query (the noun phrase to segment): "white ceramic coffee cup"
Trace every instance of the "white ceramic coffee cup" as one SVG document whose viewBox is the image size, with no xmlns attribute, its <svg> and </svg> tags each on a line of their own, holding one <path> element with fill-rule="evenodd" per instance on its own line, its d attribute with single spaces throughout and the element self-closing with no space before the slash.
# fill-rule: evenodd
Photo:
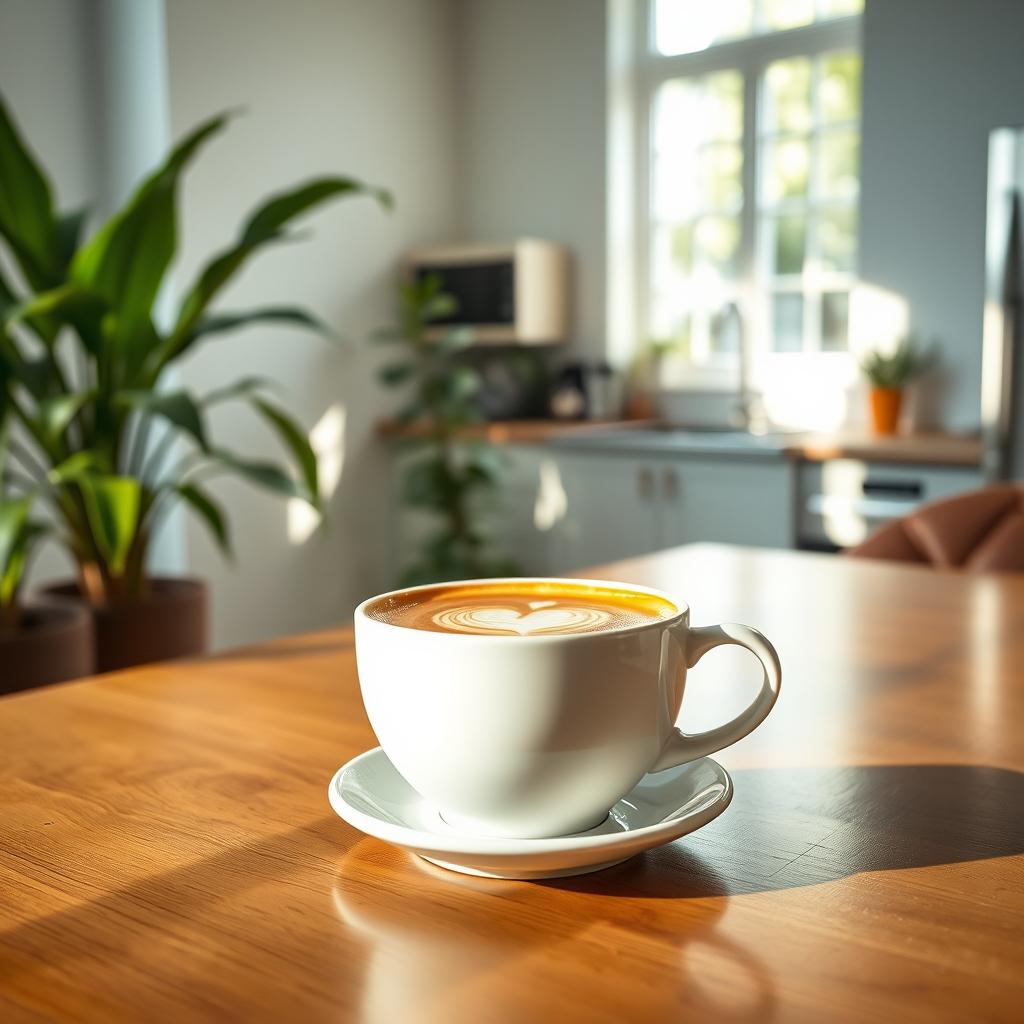
<svg viewBox="0 0 1024 1024">
<path fill-rule="evenodd" d="M 611 806 L 646 774 L 683 764 L 731 745 L 755 729 L 771 711 L 780 691 L 781 669 L 776 650 L 758 630 L 737 623 L 690 628 L 688 606 L 667 593 L 634 585 L 596 580 L 514 579 L 465 582 L 467 586 L 488 583 L 602 586 L 659 597 L 677 609 L 672 617 L 604 631 L 526 636 L 461 634 L 418 629 L 381 621 L 367 614 L 367 607 L 384 598 L 433 588 L 408 588 L 362 602 L 355 611 L 356 656 L 361 690 L 368 717 L 381 745 L 399 772 L 452 826 L 475 834 L 520 838 L 537 838 L 580 833 L 603 822 Z M 676 727 L 688 672 L 707 651 L 726 643 L 748 648 L 761 662 L 764 682 L 752 703 L 734 719 L 709 731 L 689 735 Z"/>
</svg>

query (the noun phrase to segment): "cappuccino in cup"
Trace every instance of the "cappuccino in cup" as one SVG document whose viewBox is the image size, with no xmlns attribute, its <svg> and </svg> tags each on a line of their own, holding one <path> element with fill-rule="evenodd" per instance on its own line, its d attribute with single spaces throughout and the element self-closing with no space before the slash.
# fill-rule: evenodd
<svg viewBox="0 0 1024 1024">
<path fill-rule="evenodd" d="M 540 636 L 588 633 L 632 627 L 670 618 L 678 612 L 675 605 L 658 597 L 620 588 L 572 583 L 558 584 L 550 581 L 497 583 L 484 581 L 405 591 L 378 599 L 367 607 L 366 614 L 375 620 L 409 628 L 448 633 L 494 636 Z"/>
<path fill-rule="evenodd" d="M 775 649 L 756 629 L 735 623 L 691 628 L 687 604 L 666 592 L 624 583 L 538 578 L 481 580 L 408 588 L 363 601 L 355 613 L 357 667 L 365 709 L 383 750 L 406 781 L 454 828 L 484 837 L 537 838 L 582 833 L 603 823 L 611 806 L 633 788 L 645 774 L 686 763 L 733 744 L 758 726 L 771 711 L 780 690 L 781 670 Z M 733 720 L 707 732 L 688 734 L 676 726 L 688 672 L 705 652 L 726 643 L 750 649 L 762 666 L 762 684 L 756 699 Z"/>
</svg>

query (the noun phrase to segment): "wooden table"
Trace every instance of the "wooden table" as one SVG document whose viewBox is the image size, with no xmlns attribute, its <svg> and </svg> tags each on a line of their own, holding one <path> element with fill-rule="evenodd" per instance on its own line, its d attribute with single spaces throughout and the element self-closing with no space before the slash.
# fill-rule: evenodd
<svg viewBox="0 0 1024 1024">
<path fill-rule="evenodd" d="M 735 778 L 736 798 L 725 814 L 701 832 L 603 873 L 544 884 L 488 881 L 445 873 L 353 830 L 330 813 L 324 789 L 337 766 L 374 743 L 357 696 L 351 636 L 347 629 L 296 638 L 202 662 L 136 670 L 0 700 L 0 1019 L 327 1021 L 762 1021 L 1021 1021 L 1024 1005 L 1024 577 L 974 577 L 810 555 L 697 546 L 606 567 L 599 574 L 675 589 L 690 600 L 697 624 L 733 618 L 759 625 L 775 641 L 786 667 L 782 698 L 763 729 L 720 756 Z M 711 654 L 691 678 L 689 723 L 720 718 L 754 688 L 753 666 Z"/>
</svg>

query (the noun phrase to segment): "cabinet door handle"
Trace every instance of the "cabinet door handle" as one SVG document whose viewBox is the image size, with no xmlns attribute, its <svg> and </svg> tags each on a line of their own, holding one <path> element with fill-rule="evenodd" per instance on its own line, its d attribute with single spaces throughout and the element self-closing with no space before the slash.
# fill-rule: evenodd
<svg viewBox="0 0 1024 1024">
<path fill-rule="evenodd" d="M 664 471 L 662 479 L 662 488 L 663 494 L 666 499 L 673 500 L 678 497 L 680 489 L 678 475 L 674 469 L 669 468 Z"/>
<path fill-rule="evenodd" d="M 654 486 L 654 479 L 652 470 L 646 466 L 642 466 L 638 471 L 637 484 L 639 496 L 643 499 L 649 499 L 653 496 Z"/>
</svg>

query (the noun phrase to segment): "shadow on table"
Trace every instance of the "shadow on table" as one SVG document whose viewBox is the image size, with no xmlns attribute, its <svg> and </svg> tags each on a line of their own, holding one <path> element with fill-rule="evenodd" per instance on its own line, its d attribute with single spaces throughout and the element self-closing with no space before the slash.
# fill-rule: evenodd
<svg viewBox="0 0 1024 1024">
<path fill-rule="evenodd" d="M 571 890 L 625 896 L 701 897 L 772 891 L 837 880 L 858 873 L 961 863 L 1024 854 L 1024 774 L 1007 769 L 972 765 L 879 765 L 735 770 L 735 797 L 727 812 L 699 832 L 623 865 L 615 871 L 542 883 Z"/>
</svg>

